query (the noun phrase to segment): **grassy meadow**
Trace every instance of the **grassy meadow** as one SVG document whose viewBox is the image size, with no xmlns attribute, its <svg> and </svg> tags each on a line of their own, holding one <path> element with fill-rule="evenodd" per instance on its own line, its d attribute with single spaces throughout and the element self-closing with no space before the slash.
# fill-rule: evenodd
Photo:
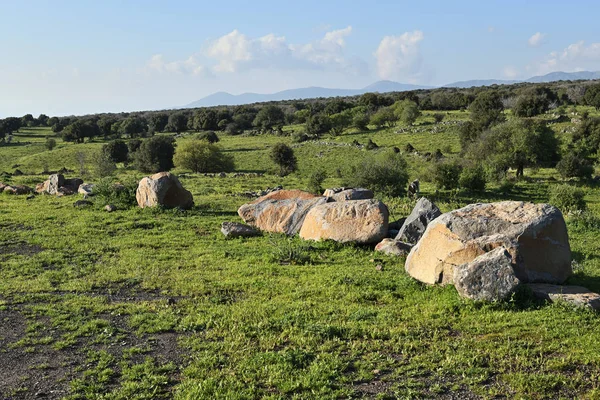
<svg viewBox="0 0 600 400">
<path fill-rule="evenodd" d="M 270 233 L 258 238 L 225 240 L 219 229 L 223 221 L 238 221 L 237 208 L 250 200 L 242 193 L 277 186 L 306 189 L 311 172 L 323 168 L 328 175 L 323 187 L 339 186 L 348 167 L 370 153 L 412 144 L 421 154 L 440 148 L 447 157 L 457 157 L 460 148 L 456 126 L 451 122 L 468 118 L 468 112 L 449 112 L 443 124 L 436 125 L 426 112 L 413 127 L 398 126 L 377 131 L 353 132 L 294 145 L 300 171 L 284 178 L 276 177 L 268 150 L 278 142 L 292 143 L 288 136 L 221 136 L 220 146 L 235 158 L 237 172 L 262 172 L 264 176 L 216 178 L 174 169 L 196 202 L 191 211 L 129 208 L 106 214 L 100 201 L 87 208 L 73 208 L 73 202 L 82 196 L 0 196 L 0 357 L 11 367 L 0 369 L 0 398 L 34 398 L 41 390 L 49 398 L 84 399 L 182 399 L 511 398 L 600 398 L 600 317 L 591 311 L 575 309 L 563 304 L 543 304 L 522 290 L 505 303 L 481 304 L 461 299 L 453 287 L 428 287 L 410 278 L 403 269 L 404 259 L 374 253 L 372 247 L 307 242 Z M 84 175 L 86 182 L 97 182 L 91 161 L 104 142 L 98 141 L 82 144 L 62 143 L 49 152 L 44 145 L 49 128 L 29 128 L 16 134 L 11 145 L 0 147 L 0 171 L 25 173 L 1 181 L 32 186 L 47 179 L 47 172 L 67 168 L 69 177 Z M 561 180 L 553 169 L 540 169 L 527 172 L 508 194 L 491 183 L 484 194 L 436 190 L 432 184 L 422 181 L 422 192 L 445 212 L 475 202 L 511 199 L 548 202 L 548 187 Z M 568 281 L 600 292 L 600 224 L 586 223 L 574 216 L 566 216 L 573 253 L 575 274 Z M 381 198 L 389 207 L 392 220 L 408 215 L 415 202 L 404 198 Z M 582 184 L 590 212 L 600 218 L 600 185 Z M 422 178 L 429 164 L 422 156 L 406 155 L 411 179 Z M 121 165 L 114 180 L 140 179 L 145 174 Z M 553 125 L 563 145 L 569 142 L 568 123 Z M 351 144 L 355 140 L 364 145 L 371 138 L 381 149 L 368 151 Z"/>
</svg>

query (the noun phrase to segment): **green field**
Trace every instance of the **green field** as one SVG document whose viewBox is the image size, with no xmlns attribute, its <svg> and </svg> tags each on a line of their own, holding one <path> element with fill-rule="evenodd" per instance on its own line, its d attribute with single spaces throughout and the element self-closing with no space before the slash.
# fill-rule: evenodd
<svg viewBox="0 0 600 400">
<path fill-rule="evenodd" d="M 410 144 L 423 153 L 440 149 L 449 157 L 457 157 L 460 149 L 457 131 L 451 123 L 437 128 L 427 112 L 408 132 L 396 133 L 402 126 L 376 131 L 350 133 L 294 145 L 300 171 L 284 178 L 276 176 L 267 152 L 277 142 L 291 143 L 289 136 L 221 136 L 220 146 L 235 157 L 236 171 L 266 173 L 259 177 L 210 177 L 174 169 L 197 205 L 190 211 L 130 208 L 112 213 L 103 212 L 104 202 L 82 210 L 71 205 L 82 196 L 0 196 L 0 357 L 12 367 L 0 371 L 0 398 L 34 398 L 41 390 L 50 398 L 87 399 L 183 399 L 484 398 L 600 398 L 600 316 L 565 305 L 538 303 L 524 290 L 505 303 L 481 304 L 461 299 L 453 287 L 427 287 L 405 274 L 402 258 L 376 254 L 371 247 L 308 242 L 273 234 L 258 238 L 225 240 L 219 229 L 223 221 L 238 221 L 237 208 L 249 200 L 242 193 L 281 185 L 289 189 L 306 189 L 310 173 L 321 168 L 328 172 L 325 188 L 343 184 L 339 174 L 368 154 Z M 75 170 L 66 177 L 80 176 L 83 165 L 86 181 L 97 182 L 90 160 L 102 141 L 80 144 L 60 143 L 52 152 L 44 148 L 45 137 L 53 134 L 48 128 L 30 128 L 15 135 L 12 145 L 0 147 L 0 172 L 23 171 L 5 183 L 37 184 L 48 177 L 42 171 Z M 549 188 L 558 178 L 554 169 L 528 170 L 508 195 L 491 183 L 484 194 L 436 190 L 431 183 L 422 183 L 422 192 L 445 212 L 473 202 L 513 199 L 546 202 Z M 566 216 L 573 253 L 575 275 L 567 281 L 600 292 L 600 224 L 587 224 L 575 216 Z M 394 220 L 407 215 L 415 202 L 404 198 L 383 198 Z M 590 213 L 600 217 L 600 185 L 582 184 Z M 422 177 L 429 164 L 422 156 L 407 155 L 411 180 Z M 114 181 L 144 177 L 139 171 L 121 166 Z M 369 151 L 350 145 L 355 140 L 363 144 L 371 138 L 381 149 Z M 560 131 L 571 123 L 553 125 L 564 146 L 571 138 Z M 468 112 L 451 112 L 446 121 L 466 119 Z"/>
</svg>

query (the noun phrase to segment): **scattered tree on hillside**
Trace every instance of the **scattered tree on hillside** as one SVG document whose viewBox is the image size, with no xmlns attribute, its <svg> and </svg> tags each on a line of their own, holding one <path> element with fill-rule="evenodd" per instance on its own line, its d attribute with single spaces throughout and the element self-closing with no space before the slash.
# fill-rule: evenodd
<svg viewBox="0 0 600 400">
<path fill-rule="evenodd" d="M 255 118 L 253 122 L 253 126 L 260 129 L 264 132 L 270 131 L 274 128 L 283 126 L 285 122 L 285 115 L 283 111 L 280 107 L 273 105 L 268 105 L 261 108 Z"/>
<path fill-rule="evenodd" d="M 319 136 L 327 132 L 331 129 L 331 121 L 329 117 L 324 114 L 319 113 L 310 116 L 307 120 L 306 125 L 306 131 L 311 135 Z"/>
<path fill-rule="evenodd" d="M 135 167 L 142 172 L 149 173 L 168 171 L 174 167 L 173 160 L 175 149 L 174 145 L 175 139 L 169 136 L 161 136 L 152 137 L 143 141 L 138 149 L 135 153 Z"/>
<path fill-rule="evenodd" d="M 600 110 L 600 84 L 596 84 L 588 87 L 587 88 L 583 97 L 585 104 L 593 107 L 597 110 Z"/>
<path fill-rule="evenodd" d="M 113 140 L 103 146 L 102 151 L 107 154 L 110 159 L 115 163 L 127 163 L 128 159 L 129 151 L 128 145 L 122 140 Z"/>
<path fill-rule="evenodd" d="M 149 121 L 149 129 L 151 133 L 160 132 L 164 132 L 169 121 L 169 115 L 165 113 L 155 113 L 150 116 Z"/>
<path fill-rule="evenodd" d="M 274 146 L 271 151 L 270 156 L 272 160 L 279 168 L 279 175 L 283 177 L 297 170 L 297 160 L 294 153 L 293 149 L 283 143 L 279 143 Z"/>
<path fill-rule="evenodd" d="M 164 130 L 169 131 L 175 132 L 178 134 L 187 130 L 188 124 L 188 119 L 187 115 L 183 112 L 176 112 L 169 115 L 168 119 L 168 123 Z"/>
<path fill-rule="evenodd" d="M 487 90 L 478 94 L 474 101 L 471 104 L 469 108 L 470 112 L 470 118 L 474 125 L 475 129 L 482 131 L 490 127 L 495 124 L 501 123 L 505 121 L 505 117 L 503 113 L 503 106 L 502 99 L 496 91 Z"/>
<path fill-rule="evenodd" d="M 222 152 L 219 147 L 204 140 L 194 139 L 195 140 L 185 141 L 177 147 L 174 158 L 174 164 L 179 168 L 188 169 L 197 173 L 220 172 L 229 172 L 234 170 L 234 160 L 232 156 Z"/>
</svg>

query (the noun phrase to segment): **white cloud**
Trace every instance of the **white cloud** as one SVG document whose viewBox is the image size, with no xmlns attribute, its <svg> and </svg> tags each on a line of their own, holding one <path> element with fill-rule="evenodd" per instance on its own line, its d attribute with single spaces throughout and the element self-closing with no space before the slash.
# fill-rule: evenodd
<svg viewBox="0 0 600 400">
<path fill-rule="evenodd" d="M 529 46 L 534 47 L 535 47 L 539 46 L 546 35 L 540 32 L 537 32 L 531 36 L 528 40 L 528 42 Z"/>
<path fill-rule="evenodd" d="M 425 38 L 421 31 L 417 30 L 412 32 L 407 32 L 398 36 L 387 36 L 383 38 L 374 54 L 377 61 L 377 68 L 379 76 L 383 79 L 406 80 L 412 83 L 416 83 L 422 75 L 422 58 L 420 50 L 420 42 Z"/>
<path fill-rule="evenodd" d="M 513 80 L 518 77 L 519 73 L 519 71 L 513 66 L 507 66 L 503 69 L 503 73 L 504 77 L 509 79 Z"/>
<path fill-rule="evenodd" d="M 210 69 L 219 74 L 236 73 L 256 69 L 278 68 L 283 69 L 300 69 L 329 68 L 357 74 L 363 72 L 366 68 L 364 61 L 356 58 L 347 58 L 344 53 L 347 38 L 352 32 L 352 26 L 341 29 L 326 32 L 321 39 L 305 44 L 289 44 L 284 36 L 278 36 L 272 33 L 256 38 L 250 38 L 237 30 L 235 30 L 208 43 L 204 51 L 183 61 L 166 62 L 161 54 L 154 55 L 148 62 L 147 67 L 152 70 L 158 72 L 206 74 Z"/>
<path fill-rule="evenodd" d="M 586 46 L 584 40 L 570 45 L 561 51 L 553 51 L 542 61 L 536 65 L 530 66 L 529 69 L 541 74 L 545 74 L 550 72 L 561 71 L 569 72 L 585 70 L 590 70 L 595 71 L 599 69 L 600 57 L 600 43 L 593 43 Z"/>
</svg>

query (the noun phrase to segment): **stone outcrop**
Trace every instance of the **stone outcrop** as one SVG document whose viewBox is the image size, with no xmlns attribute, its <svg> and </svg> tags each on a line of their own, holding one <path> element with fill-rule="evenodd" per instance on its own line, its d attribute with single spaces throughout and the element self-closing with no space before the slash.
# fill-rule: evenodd
<svg viewBox="0 0 600 400">
<path fill-rule="evenodd" d="M 412 248 L 413 245 L 393 239 L 387 238 L 378 243 L 375 247 L 375 251 L 380 252 L 391 255 L 402 256 L 407 256 Z"/>
<path fill-rule="evenodd" d="M 373 199 L 374 196 L 372 191 L 368 189 L 362 188 L 335 188 L 331 189 L 326 189 L 322 196 L 329 198 L 331 202 L 332 201 L 340 202 L 343 201 L 356 200 Z"/>
<path fill-rule="evenodd" d="M 463 264 L 454 268 L 454 284 L 459 294 L 463 297 L 478 301 L 500 301 L 505 299 L 517 288 L 520 283 L 519 279 L 515 275 L 510 254 L 502 247 L 499 247 L 476 258 L 469 263 Z"/>
<path fill-rule="evenodd" d="M 293 235 L 298 233 L 303 223 L 308 212 L 315 206 L 326 203 L 326 198 L 314 196 L 315 195 L 297 190 L 279 190 L 268 194 L 250 203 L 242 205 L 238 210 L 238 215 L 248 224 L 258 228 L 263 231 Z"/>
<path fill-rule="evenodd" d="M 522 282 L 562 283 L 572 274 L 571 255 L 566 226 L 561 212 L 556 208 L 547 204 L 538 204 L 510 201 L 482 204 L 473 204 L 442 215 L 429 224 L 422 238 L 411 251 L 405 263 L 405 269 L 413 277 L 428 284 L 443 283 L 453 283 L 455 267 L 468 263 L 480 256 L 498 247 L 504 247 L 510 255 L 515 276 Z"/>
<path fill-rule="evenodd" d="M 161 172 L 148 177 L 143 178 L 139 183 L 136 193 L 136 197 L 139 207 L 143 208 L 148 207 L 162 206 L 169 208 L 175 208 L 190 209 L 194 204 L 192 194 L 184 188 L 175 175 L 168 172 Z"/>
<path fill-rule="evenodd" d="M 389 215 L 387 207 L 382 202 L 375 200 L 352 200 L 354 201 L 336 202 L 328 203 L 315 206 L 308 212 L 300 231 L 300 238 L 311 240 L 333 240 L 338 242 L 373 243 L 379 242 L 387 236 Z"/>
<path fill-rule="evenodd" d="M 9 194 L 17 195 L 21 195 L 28 194 L 33 192 L 33 189 L 27 186 L 23 185 L 3 185 L 2 188 L 2 192 Z"/>
<path fill-rule="evenodd" d="M 438 217 L 442 214 L 437 206 L 426 198 L 422 197 L 417 202 L 411 213 L 405 220 L 396 238 L 398 240 L 413 244 L 416 244 L 424 233 L 429 223 Z"/>
<path fill-rule="evenodd" d="M 79 178 L 75 178 L 67 179 L 61 174 L 51 174 L 45 182 L 36 185 L 36 192 L 42 194 L 47 194 L 60 196 L 65 195 L 71 195 L 78 192 L 79 186 L 83 184 L 83 180 Z"/>
<path fill-rule="evenodd" d="M 91 196 L 93 195 L 93 191 L 94 185 L 92 184 L 80 184 L 78 188 L 78 193 L 83 195 L 86 196 Z"/>
<path fill-rule="evenodd" d="M 251 226 L 245 224 L 234 222 L 223 222 L 221 228 L 221 232 L 224 234 L 226 238 L 249 237 L 253 237 L 262 235 L 262 233 L 257 229 Z"/>
<path fill-rule="evenodd" d="M 564 302 L 579 307 L 588 308 L 594 310 L 600 310 L 600 295 L 584 287 L 578 286 L 565 286 L 535 283 L 527 285 L 532 291 L 535 297 L 552 302 Z"/>
</svg>

